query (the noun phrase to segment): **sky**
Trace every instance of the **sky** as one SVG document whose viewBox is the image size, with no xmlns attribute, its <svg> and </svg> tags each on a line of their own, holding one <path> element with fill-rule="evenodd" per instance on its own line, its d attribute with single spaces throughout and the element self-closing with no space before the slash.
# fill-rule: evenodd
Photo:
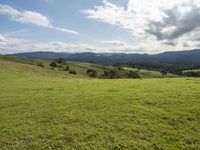
<svg viewBox="0 0 200 150">
<path fill-rule="evenodd" d="M 166 51 L 171 51 L 188 50 L 200 48 L 200 0 L 116 0 L 0 0 L 0 54 L 6 54 L 26 52 L 41 51 L 68 52 L 85 52 L 108 53 L 146 53 L 150 54 L 159 53 Z"/>
</svg>

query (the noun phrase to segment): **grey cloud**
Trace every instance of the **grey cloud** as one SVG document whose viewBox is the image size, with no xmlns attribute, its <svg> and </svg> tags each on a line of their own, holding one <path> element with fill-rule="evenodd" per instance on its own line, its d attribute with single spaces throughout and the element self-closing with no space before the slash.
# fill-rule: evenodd
<svg viewBox="0 0 200 150">
<path fill-rule="evenodd" d="M 167 41 L 162 43 L 168 45 L 172 46 L 176 46 L 178 44 L 175 42 L 171 41 Z"/>
<path fill-rule="evenodd" d="M 166 10 L 164 11 L 167 17 L 164 18 L 163 22 L 150 22 L 149 25 L 149 29 L 145 31 L 150 34 L 155 36 L 157 39 L 158 40 L 166 40 L 164 39 L 170 40 L 174 40 L 187 33 L 189 33 L 200 27 L 200 8 L 193 6 L 191 10 L 190 11 L 186 11 L 184 15 L 179 12 L 177 7 L 175 7 L 169 10 Z M 171 31 L 163 33 L 165 32 L 161 31 L 165 28 L 169 27 L 173 27 L 171 26 L 175 27 L 175 29 Z"/>
</svg>

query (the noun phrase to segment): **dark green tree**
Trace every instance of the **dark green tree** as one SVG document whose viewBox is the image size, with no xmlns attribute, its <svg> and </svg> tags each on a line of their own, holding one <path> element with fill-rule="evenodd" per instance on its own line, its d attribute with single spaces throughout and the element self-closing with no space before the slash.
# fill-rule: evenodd
<svg viewBox="0 0 200 150">
<path fill-rule="evenodd" d="M 68 71 L 70 69 L 69 66 L 66 66 L 65 69 L 65 71 Z"/>
<path fill-rule="evenodd" d="M 77 74 L 75 70 L 70 70 L 69 73 L 75 75 Z"/>
<path fill-rule="evenodd" d="M 92 69 L 88 69 L 86 73 L 92 78 L 95 78 L 97 75 L 97 71 Z"/>
<path fill-rule="evenodd" d="M 162 70 L 160 71 L 163 77 L 166 76 L 167 76 L 168 73 L 164 70 Z"/>
<path fill-rule="evenodd" d="M 58 67 L 56 61 L 55 63 L 54 61 L 50 63 L 50 66 L 53 68 Z"/>
<path fill-rule="evenodd" d="M 139 74 L 138 75 L 138 71 L 129 71 L 128 76 L 128 78 L 141 78 Z"/>
</svg>

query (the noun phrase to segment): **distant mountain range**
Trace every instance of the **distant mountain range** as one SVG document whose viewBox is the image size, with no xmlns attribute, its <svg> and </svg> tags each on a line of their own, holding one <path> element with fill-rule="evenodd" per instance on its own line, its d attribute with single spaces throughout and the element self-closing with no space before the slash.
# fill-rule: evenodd
<svg viewBox="0 0 200 150">
<path fill-rule="evenodd" d="M 143 54 L 135 54 L 115 53 L 92 53 L 88 52 L 84 53 L 66 53 L 46 52 L 37 52 L 23 53 L 11 54 L 8 56 L 17 56 L 30 58 L 39 59 L 52 59 L 63 58 L 67 60 L 82 61 L 88 61 L 103 64 L 125 63 L 164 63 L 168 64 L 185 65 L 200 65 L 200 49 L 194 49 L 196 50 L 182 51 L 171 51 L 153 55 Z"/>
</svg>

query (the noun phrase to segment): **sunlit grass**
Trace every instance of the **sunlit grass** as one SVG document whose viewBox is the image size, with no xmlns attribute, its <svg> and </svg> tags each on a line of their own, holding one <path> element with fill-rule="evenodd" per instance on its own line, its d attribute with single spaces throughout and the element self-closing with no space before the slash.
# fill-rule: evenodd
<svg viewBox="0 0 200 150">
<path fill-rule="evenodd" d="M 109 80 L 85 79 L 72 76 L 65 77 L 57 75 L 52 75 L 51 71 L 35 66 L 33 67 L 6 61 L 0 61 L 0 145 L 1 149 L 99 149 L 200 149 L 200 79 L 189 78 L 175 79 L 163 78 L 165 79 L 127 79 Z"/>
</svg>

